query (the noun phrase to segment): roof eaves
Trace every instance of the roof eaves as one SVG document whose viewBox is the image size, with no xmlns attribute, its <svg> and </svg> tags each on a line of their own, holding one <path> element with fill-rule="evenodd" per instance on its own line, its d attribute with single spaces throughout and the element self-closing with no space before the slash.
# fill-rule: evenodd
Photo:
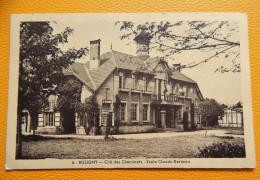
<svg viewBox="0 0 260 180">
<path fill-rule="evenodd" d="M 201 97 L 201 100 L 204 101 L 204 97 L 203 96 L 197 83 L 195 83 L 196 86 Z"/>
</svg>

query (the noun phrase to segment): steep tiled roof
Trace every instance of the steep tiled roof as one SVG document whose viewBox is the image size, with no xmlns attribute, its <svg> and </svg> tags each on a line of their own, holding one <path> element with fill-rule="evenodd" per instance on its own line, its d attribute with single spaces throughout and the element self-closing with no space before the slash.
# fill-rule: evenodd
<svg viewBox="0 0 260 180">
<path fill-rule="evenodd" d="M 153 57 L 155 58 L 150 58 L 146 60 L 146 64 L 148 65 L 150 69 L 154 70 L 156 67 L 160 59 L 159 57 Z"/>
<path fill-rule="evenodd" d="M 74 75 L 76 77 L 81 81 L 86 84 L 89 88 L 94 89 L 94 86 L 92 82 L 91 83 L 91 78 L 86 71 L 86 68 L 84 68 L 84 64 L 75 62 L 76 63 L 74 63 L 67 69 L 63 69 L 63 73 L 66 75 Z"/>
<path fill-rule="evenodd" d="M 113 71 L 116 68 L 115 63 L 112 58 L 111 58 L 106 61 L 101 66 L 95 70 L 89 70 L 90 75 L 92 79 L 95 84 L 96 89 L 99 88 L 99 87 L 107 78 Z"/>
<path fill-rule="evenodd" d="M 192 83 L 197 83 L 195 81 L 186 76 L 182 73 L 178 71 L 174 71 L 173 73 L 172 71 L 172 75 L 171 78 L 176 80 Z"/>
<path fill-rule="evenodd" d="M 119 68 L 133 70 L 135 70 L 140 67 L 144 64 L 144 61 L 139 58 L 138 56 L 134 56 L 127 54 L 116 51 L 113 50 L 112 53 L 113 58 L 118 69 Z"/>
<path fill-rule="evenodd" d="M 113 72 L 115 68 L 127 69 L 133 71 L 139 71 L 147 73 L 152 73 L 155 68 L 160 60 L 161 59 L 157 57 L 146 59 L 148 60 L 143 60 L 137 56 L 127 54 L 112 50 L 112 51 L 102 54 L 100 58 L 100 65 L 97 69 L 93 70 L 89 70 L 89 62 L 84 64 L 80 63 L 75 63 L 71 65 L 69 69 L 64 70 L 64 73 L 67 74 L 71 73 L 84 83 L 90 88 L 94 90 L 98 89 L 105 81 L 109 75 Z M 197 83 L 191 79 L 178 71 L 173 71 L 171 77 L 171 78 L 177 80 L 185 82 L 193 83 Z"/>
</svg>

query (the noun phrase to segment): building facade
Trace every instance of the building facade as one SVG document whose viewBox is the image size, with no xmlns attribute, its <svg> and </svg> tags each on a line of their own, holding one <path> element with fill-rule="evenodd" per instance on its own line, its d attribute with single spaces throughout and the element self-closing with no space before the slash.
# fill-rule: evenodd
<svg viewBox="0 0 260 180">
<path fill-rule="evenodd" d="M 118 95 L 121 102 L 118 110 L 119 128 L 119 133 L 136 133 L 153 131 L 155 129 L 163 129 L 188 130 L 196 128 L 200 122 L 199 115 L 196 114 L 194 109 L 203 98 L 197 83 L 180 72 L 180 64 L 170 67 L 163 57 L 149 57 L 149 42 L 150 38 L 142 31 L 135 39 L 137 46 L 137 55 L 134 56 L 113 50 L 100 55 L 100 46 L 101 40 L 90 41 L 90 59 L 85 63 L 74 63 L 69 68 L 64 70 L 64 75 L 72 78 L 76 78 L 82 83 L 81 100 L 83 102 L 94 93 L 100 109 L 100 120 L 99 125 L 102 131 L 105 127 L 109 114 L 112 115 L 112 133 L 115 126 L 115 113 L 114 104 Z M 52 112 L 43 112 L 39 117 L 37 133 L 58 133 L 61 125 L 59 112 L 55 112 L 50 110 Z M 73 121 L 69 124 L 74 127 L 77 134 L 85 134 L 86 130 L 84 127 L 85 119 L 75 114 Z"/>
<path fill-rule="evenodd" d="M 218 121 L 218 125 L 221 127 L 244 127 L 243 110 L 243 108 L 225 108 L 224 111 L 224 116 Z"/>
</svg>

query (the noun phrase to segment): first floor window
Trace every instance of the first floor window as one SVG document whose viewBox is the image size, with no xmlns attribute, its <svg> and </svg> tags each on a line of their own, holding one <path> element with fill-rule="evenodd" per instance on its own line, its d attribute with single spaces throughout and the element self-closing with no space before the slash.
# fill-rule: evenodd
<svg viewBox="0 0 260 180">
<path fill-rule="evenodd" d="M 133 121 L 137 121 L 137 106 L 139 105 L 135 104 L 131 104 L 131 120 Z"/>
<path fill-rule="evenodd" d="M 189 96 L 189 91 L 190 91 L 189 87 L 186 87 L 186 96 Z"/>
<path fill-rule="evenodd" d="M 147 91 L 148 91 L 149 83 L 148 79 L 146 78 L 144 78 L 144 90 Z"/>
<path fill-rule="evenodd" d="M 54 113 L 52 112 L 45 112 L 44 114 L 44 118 L 45 126 L 54 126 L 55 124 L 55 120 Z"/>
<path fill-rule="evenodd" d="M 148 104 L 144 104 L 143 107 L 143 121 L 148 121 Z"/>
<path fill-rule="evenodd" d="M 126 86 L 126 78 L 122 75 L 123 76 L 119 76 L 119 88 L 125 88 Z"/>
<path fill-rule="evenodd" d="M 122 76 L 119 76 L 119 88 L 122 88 Z"/>
<path fill-rule="evenodd" d="M 119 120 L 121 121 L 125 121 L 126 120 L 125 117 L 126 107 L 126 103 L 122 103 L 120 104 L 119 115 Z"/>
</svg>

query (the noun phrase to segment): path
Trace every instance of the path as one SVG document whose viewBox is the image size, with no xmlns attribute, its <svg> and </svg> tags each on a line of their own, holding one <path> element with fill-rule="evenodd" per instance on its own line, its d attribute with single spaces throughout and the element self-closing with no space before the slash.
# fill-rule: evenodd
<svg viewBox="0 0 260 180">
<path fill-rule="evenodd" d="M 111 135 L 115 138 L 132 139 L 142 139 L 153 138 L 172 137 L 182 136 L 197 135 L 203 135 L 205 134 L 205 130 L 197 130 L 199 131 L 185 132 L 169 132 L 151 133 L 145 133 L 133 134 L 129 134 Z M 45 137 L 64 138 L 71 138 L 90 139 L 104 139 L 104 135 L 98 135 L 94 136 L 88 135 L 78 135 L 74 134 L 62 135 L 56 135 L 44 134 L 39 135 Z M 220 130 L 208 130 L 207 135 L 208 136 L 230 136 L 244 138 L 244 135 L 237 135 L 229 134 L 225 134 L 227 131 L 223 129 L 218 129 Z"/>
</svg>

